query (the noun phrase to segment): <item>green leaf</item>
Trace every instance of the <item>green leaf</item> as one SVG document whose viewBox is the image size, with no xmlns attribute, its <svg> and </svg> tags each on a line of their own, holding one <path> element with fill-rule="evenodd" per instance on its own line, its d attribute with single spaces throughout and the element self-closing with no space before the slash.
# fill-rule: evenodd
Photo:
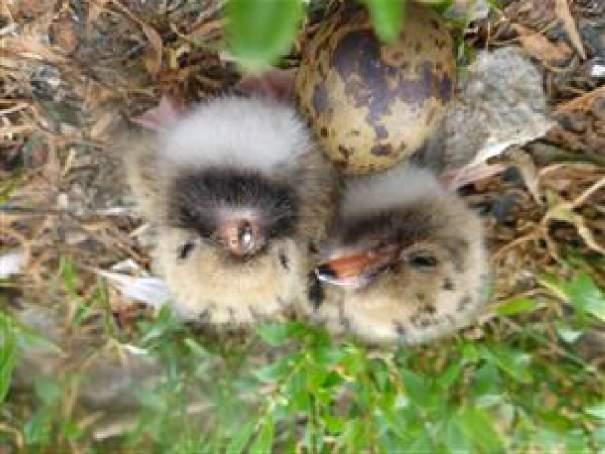
<svg viewBox="0 0 605 454">
<path fill-rule="evenodd" d="M 327 389 L 334 388 L 332 387 L 340 386 L 344 381 L 343 377 L 338 373 L 334 371 L 330 371 L 332 372 L 329 372 L 324 381 L 322 384 L 322 388 Z"/>
<path fill-rule="evenodd" d="M 469 442 L 470 441 L 465 435 L 458 422 L 457 418 L 451 418 L 448 422 L 445 428 L 444 440 L 445 444 L 450 452 L 463 454 L 462 453 L 472 452 L 472 447 Z"/>
<path fill-rule="evenodd" d="M 585 273 L 581 273 L 568 284 L 564 286 L 569 302 L 581 312 L 588 313 L 602 321 L 605 321 L 605 297 L 600 289 L 596 285 L 590 276 Z"/>
<path fill-rule="evenodd" d="M 272 452 L 271 449 L 273 441 L 274 431 L 274 426 L 272 418 L 269 415 L 265 420 L 253 444 L 250 448 L 250 453 L 255 454 L 266 454 Z"/>
<path fill-rule="evenodd" d="M 364 0 L 370 12 L 372 23 L 376 33 L 381 40 L 388 42 L 392 42 L 397 39 L 401 30 L 404 16 L 404 12 L 405 0 Z"/>
<path fill-rule="evenodd" d="M 79 279 L 78 274 L 73 263 L 67 259 L 62 257 L 59 264 L 60 270 L 64 285 L 67 291 L 73 296 L 78 297 L 77 289 L 79 285 Z"/>
<path fill-rule="evenodd" d="M 436 451 L 431 440 L 429 433 L 424 429 L 418 436 L 414 437 L 414 441 L 406 447 L 405 451 L 412 453 L 431 453 Z"/>
<path fill-rule="evenodd" d="M 189 349 L 191 353 L 200 359 L 207 359 L 212 355 L 208 351 L 193 338 L 188 337 L 184 339 L 184 343 Z"/>
<path fill-rule="evenodd" d="M 303 16 L 302 0 L 230 0 L 227 4 L 227 15 L 228 19 L 227 32 L 230 48 L 234 55 L 239 58 L 242 64 L 249 69 L 257 70 L 267 66 L 289 50 L 296 35 L 299 24 Z"/>
<path fill-rule="evenodd" d="M 365 352 L 359 349 L 353 348 L 347 349 L 347 353 L 342 359 L 342 364 L 345 370 L 346 375 L 355 376 L 359 374 L 363 370 L 366 365 L 365 356 Z"/>
<path fill-rule="evenodd" d="M 474 445 L 487 452 L 494 453 L 503 451 L 503 444 L 499 435 L 494 428 L 491 420 L 488 414 L 484 411 L 477 408 L 467 407 L 462 410 L 458 416 L 457 422 L 459 427 L 466 437 L 472 441 Z"/>
<path fill-rule="evenodd" d="M 407 397 L 416 404 L 422 407 L 428 406 L 431 400 L 431 391 L 428 383 L 426 377 L 422 377 L 408 370 L 401 370 L 401 375 L 405 388 Z"/>
<path fill-rule="evenodd" d="M 46 406 L 50 406 L 56 402 L 61 398 L 63 394 L 62 390 L 60 386 L 57 382 L 50 378 L 46 377 L 38 377 L 34 383 L 34 387 L 36 394 L 40 399 Z"/>
<path fill-rule="evenodd" d="M 565 434 L 565 440 L 566 448 L 565 452 L 572 453 L 587 453 L 591 452 L 588 443 L 588 439 L 582 429 L 573 429 Z"/>
<path fill-rule="evenodd" d="M 360 419 L 350 419 L 345 422 L 343 432 L 342 438 L 345 443 L 346 447 L 344 452 L 360 452 L 360 448 L 364 446 L 366 441 L 363 423 Z"/>
<path fill-rule="evenodd" d="M 597 318 L 602 321 L 605 321 L 605 296 L 589 275 L 585 273 L 580 273 L 570 282 L 564 282 L 553 276 L 544 276 L 539 279 L 539 282 L 556 296 L 566 301 L 577 309 L 580 315 L 589 314 Z"/>
<path fill-rule="evenodd" d="M 255 421 L 249 421 L 244 427 L 240 429 L 232 439 L 226 448 L 226 454 L 238 454 L 243 452 L 254 431 L 255 427 Z"/>
<path fill-rule="evenodd" d="M 605 402 L 603 402 L 589 407 L 584 410 L 586 413 L 590 415 L 600 419 L 605 420 Z"/>
<path fill-rule="evenodd" d="M 286 357 L 279 360 L 272 364 L 266 366 L 254 372 L 255 377 L 260 381 L 269 383 L 278 381 L 289 373 L 295 365 L 295 361 L 291 357 Z"/>
<path fill-rule="evenodd" d="M 184 325 L 178 320 L 173 312 L 168 306 L 163 306 L 156 318 L 150 323 L 141 323 L 142 330 L 144 334 L 139 342 L 144 346 L 149 348 L 153 343 L 168 335 L 185 330 L 184 329 Z"/>
<path fill-rule="evenodd" d="M 464 363 L 461 361 L 456 361 L 448 366 L 448 368 L 437 378 L 436 383 L 441 389 L 446 390 L 459 378 L 464 367 Z"/>
<path fill-rule="evenodd" d="M 336 364 L 342 360 L 346 353 L 341 348 L 330 345 L 326 346 L 321 346 L 316 348 L 311 352 L 313 357 L 314 361 L 323 366 L 328 368 Z"/>
<path fill-rule="evenodd" d="M 261 325 L 257 328 L 257 332 L 264 341 L 270 345 L 275 347 L 284 344 L 290 337 L 291 329 L 288 324 L 283 324 L 275 323 L 273 324 L 265 324 Z"/>
<path fill-rule="evenodd" d="M 342 432 L 344 428 L 345 422 L 343 418 L 331 415 L 332 414 L 327 414 L 323 416 L 323 421 L 328 431 L 333 434 L 337 434 Z"/>
<path fill-rule="evenodd" d="M 47 443 L 50 437 L 52 420 L 51 415 L 48 411 L 41 410 L 35 413 L 25 424 L 23 430 L 25 440 L 27 444 L 38 444 Z"/>
<path fill-rule="evenodd" d="M 497 365 L 492 362 L 487 362 L 473 372 L 472 389 L 474 395 L 479 396 L 494 394 L 497 394 L 502 384 L 502 380 Z"/>
<path fill-rule="evenodd" d="M 17 348 L 17 339 L 14 328 L 9 318 L 0 313 L 0 403 L 4 401 L 10 387 L 13 370 L 16 364 Z"/>
<path fill-rule="evenodd" d="M 476 345 L 469 343 L 467 343 L 463 345 L 462 350 L 463 356 L 466 361 L 470 363 L 476 363 L 480 358 L 478 350 Z"/>
<path fill-rule="evenodd" d="M 496 311 L 500 315 L 509 316 L 534 311 L 539 305 L 533 300 L 526 298 L 518 298 L 507 302 L 499 306 Z"/>
<path fill-rule="evenodd" d="M 529 354 L 507 348 L 503 346 L 495 345 L 483 345 L 480 349 L 483 358 L 495 364 L 503 371 L 516 380 L 522 383 L 530 383 L 532 380 L 532 376 L 529 370 L 529 366 L 531 358 Z"/>
</svg>

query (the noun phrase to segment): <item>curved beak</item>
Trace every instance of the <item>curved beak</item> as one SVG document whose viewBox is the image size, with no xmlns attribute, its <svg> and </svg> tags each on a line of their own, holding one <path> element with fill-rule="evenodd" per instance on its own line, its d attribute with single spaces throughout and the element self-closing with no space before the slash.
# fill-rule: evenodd
<svg viewBox="0 0 605 454">
<path fill-rule="evenodd" d="M 319 280 L 326 283 L 343 287 L 357 288 L 361 288 L 365 286 L 379 273 L 387 267 L 397 261 L 399 256 L 400 248 L 395 245 L 390 245 L 378 248 L 359 251 L 348 253 L 338 253 L 315 268 L 315 274 Z"/>
</svg>

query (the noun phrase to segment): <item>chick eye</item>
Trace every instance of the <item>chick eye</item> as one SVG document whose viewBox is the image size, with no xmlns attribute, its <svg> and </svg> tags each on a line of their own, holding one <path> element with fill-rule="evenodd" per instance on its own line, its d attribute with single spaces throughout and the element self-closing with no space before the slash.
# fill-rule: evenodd
<svg viewBox="0 0 605 454">
<path fill-rule="evenodd" d="M 412 267 L 419 269 L 428 269 L 436 267 L 438 262 L 436 258 L 432 255 L 428 253 L 417 253 L 409 257 L 408 262 Z"/>
<path fill-rule="evenodd" d="M 178 249 L 178 255 L 179 259 L 183 260 L 187 258 L 193 250 L 195 246 L 194 242 L 190 241 L 189 241 L 185 243 Z"/>
</svg>

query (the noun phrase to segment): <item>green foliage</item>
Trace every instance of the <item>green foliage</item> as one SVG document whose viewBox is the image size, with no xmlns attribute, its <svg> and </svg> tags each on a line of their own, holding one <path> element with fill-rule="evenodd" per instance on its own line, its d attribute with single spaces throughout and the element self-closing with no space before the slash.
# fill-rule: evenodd
<svg viewBox="0 0 605 454">
<path fill-rule="evenodd" d="M 228 25 L 227 29 L 231 51 L 236 55 L 247 69 L 256 70 L 273 62 L 280 56 L 287 52 L 292 44 L 303 16 L 303 9 L 301 0 L 230 0 L 227 5 Z"/>
<path fill-rule="evenodd" d="M 297 323 L 259 325 L 256 336 L 198 332 L 181 323 L 165 308 L 155 318 L 142 320 L 132 338 L 124 339 L 160 362 L 162 370 L 153 386 L 141 386 L 136 395 L 140 404 L 132 423 L 117 437 L 97 445 L 69 408 L 70 397 L 82 376 L 40 378 L 35 382 L 31 411 L 18 416 L 12 427 L 18 427 L 26 447 L 55 449 L 80 444 L 95 446 L 100 451 L 114 447 L 172 453 L 207 452 L 364 452 L 463 452 L 548 451 L 587 452 L 605 445 L 605 389 L 602 375 L 575 355 L 572 344 L 554 344 L 549 334 L 553 325 L 536 317 L 549 305 L 542 300 L 515 299 L 498 306 L 494 320 L 524 320 L 519 330 L 487 333 L 480 342 L 453 338 L 431 346 L 384 351 L 370 349 L 351 340 L 334 342 L 324 330 Z M 547 288 L 577 309 L 578 314 L 556 322 L 561 329 L 581 333 L 599 320 L 600 311 L 591 309 L 600 302 L 600 289 L 586 273 L 567 280 L 550 280 Z M 67 265 L 61 278 L 77 293 L 78 274 Z M 12 321 L 12 334 L 21 339 L 21 329 Z M 93 306 L 93 302 L 81 300 L 82 305 Z"/>
<path fill-rule="evenodd" d="M 370 12 L 372 23 L 377 34 L 381 39 L 387 42 L 395 41 L 399 35 L 402 27 L 404 12 L 405 0 L 396 1 L 390 0 L 363 0 Z"/>
<path fill-rule="evenodd" d="M 6 397 L 10 387 L 13 372 L 18 360 L 20 350 L 24 348 L 37 348 L 43 351 L 58 353 L 60 349 L 43 337 L 17 322 L 7 313 L 0 311 L 0 403 L 2 403 Z"/>
<path fill-rule="evenodd" d="M 573 306 L 579 319 L 586 320 L 590 316 L 605 323 L 605 296 L 603 292 L 586 272 L 580 272 L 571 281 L 566 282 L 554 277 L 546 276 L 541 281 L 542 285 L 549 289 L 557 296 L 561 298 Z"/>
<path fill-rule="evenodd" d="M 246 70 L 257 71 L 277 62 L 280 57 L 288 53 L 291 48 L 307 10 L 316 9 L 321 1 L 287 0 L 229 0 L 226 10 L 228 43 L 231 51 Z M 404 25 L 406 0 L 360 0 L 369 10 L 372 23 L 377 35 L 385 42 L 395 41 Z M 452 0 L 423 0 L 421 2 L 442 12 L 452 4 Z"/>
<path fill-rule="evenodd" d="M 12 373 L 16 363 L 17 349 L 17 340 L 16 331 L 10 318 L 0 311 L 0 403 L 3 402 L 8 392 L 11 382 Z"/>
<path fill-rule="evenodd" d="M 533 311 L 538 307 L 538 304 L 533 300 L 526 298 L 519 298 L 507 302 L 501 305 L 497 308 L 497 312 L 499 315 L 510 316 Z"/>
</svg>

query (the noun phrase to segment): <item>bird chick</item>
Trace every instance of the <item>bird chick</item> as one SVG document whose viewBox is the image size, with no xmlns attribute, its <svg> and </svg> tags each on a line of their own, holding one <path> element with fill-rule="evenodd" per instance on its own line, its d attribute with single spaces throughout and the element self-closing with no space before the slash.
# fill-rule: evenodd
<svg viewBox="0 0 605 454">
<path fill-rule="evenodd" d="M 469 324 L 485 302 L 487 263 L 480 220 L 459 197 L 443 189 L 429 171 L 411 167 L 397 167 L 383 174 L 350 179 L 345 186 L 339 214 L 330 239 L 323 249 L 325 259 L 315 270 L 318 280 L 310 292 L 314 297 L 315 308 L 312 318 L 324 324 L 335 334 L 350 333 L 371 344 L 399 343 L 404 344 L 418 344 L 449 334 Z"/>
<path fill-rule="evenodd" d="M 188 115 L 172 124 L 155 138 L 140 140 L 127 152 L 126 167 L 129 182 L 144 214 L 156 227 L 159 237 L 153 254 L 156 267 L 174 294 L 173 308 L 183 317 L 214 324 L 246 325 L 257 319 L 278 316 L 305 296 L 307 277 L 310 269 L 309 254 L 326 235 L 326 227 L 334 210 L 336 195 L 334 170 L 315 146 L 305 126 L 291 107 L 269 99 L 228 96 L 214 99 L 199 106 Z"/>
</svg>

